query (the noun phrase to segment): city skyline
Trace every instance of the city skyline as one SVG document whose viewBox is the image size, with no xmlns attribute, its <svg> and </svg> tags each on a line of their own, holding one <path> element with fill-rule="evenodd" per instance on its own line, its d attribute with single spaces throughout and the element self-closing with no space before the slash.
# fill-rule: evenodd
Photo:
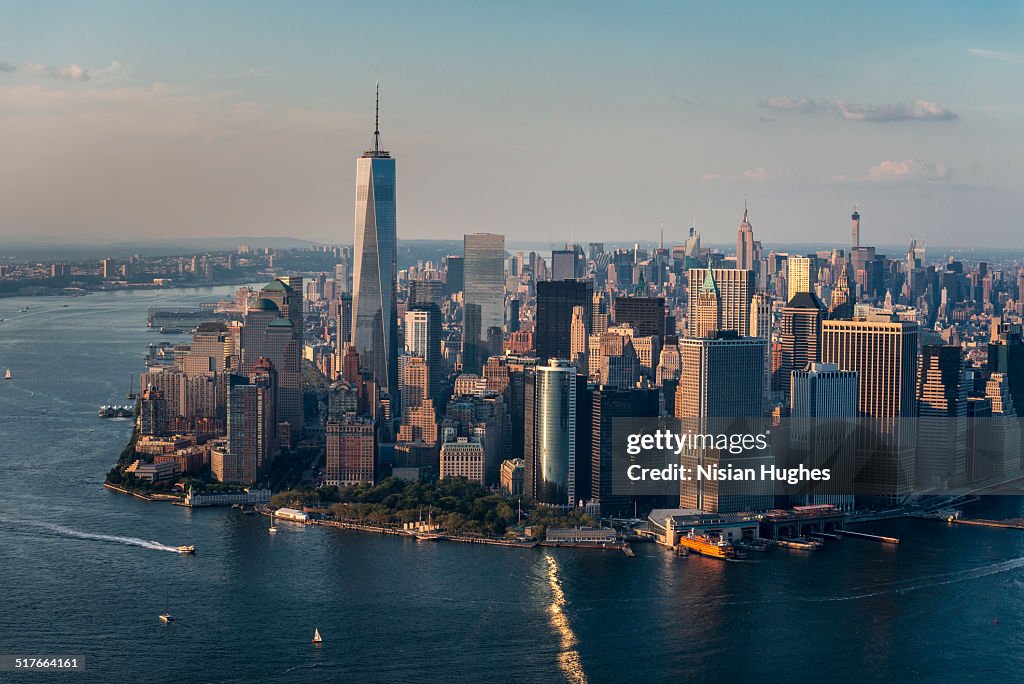
<svg viewBox="0 0 1024 684">
<path fill-rule="evenodd" d="M 801 9 L 801 21 L 784 21 L 786 13 L 748 5 L 740 23 L 726 10 L 651 4 L 641 14 L 602 4 L 585 13 L 572 3 L 551 8 L 544 26 L 523 23 L 528 13 L 490 3 L 464 13 L 447 4 L 428 9 L 401 3 L 378 9 L 321 7 L 317 17 L 288 17 L 302 49 L 267 5 L 256 5 L 242 16 L 216 8 L 186 11 L 175 17 L 168 6 L 147 8 L 145 23 L 129 8 L 107 3 L 59 19 L 28 7 L 9 12 L 23 31 L 0 42 L 0 79 L 5 157 L 0 162 L 0 238 L 92 242 L 216 235 L 289 236 L 334 244 L 347 215 L 355 174 L 341 162 L 364 147 L 373 79 L 383 79 L 391 145 L 404 151 L 403 238 L 451 238 L 482 231 L 555 242 L 629 235 L 655 240 L 663 223 L 668 240 L 681 241 L 694 218 L 707 243 L 730 243 L 747 194 L 755 233 L 781 242 L 844 243 L 845 217 L 853 203 L 862 203 L 864 244 L 903 243 L 916 236 L 933 245 L 999 245 L 1022 206 L 1012 192 L 1021 182 L 1021 95 L 1005 85 L 1021 76 L 1019 8 L 904 5 Z M 392 29 L 372 51 L 358 28 L 372 18 L 387 19 Z M 238 30 L 214 52 L 188 49 L 227 27 Z M 455 191 L 465 209 L 452 216 L 443 200 Z M 488 44 L 474 27 L 505 26 Z M 538 164 L 540 156 L 558 156 L 559 165 Z M 445 158 L 445 174 L 432 172 L 439 158 Z"/>
</svg>

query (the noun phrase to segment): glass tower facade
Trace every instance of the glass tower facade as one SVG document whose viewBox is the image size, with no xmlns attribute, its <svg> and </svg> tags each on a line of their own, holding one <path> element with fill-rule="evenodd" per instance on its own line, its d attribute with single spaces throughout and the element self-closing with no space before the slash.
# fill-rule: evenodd
<svg viewBox="0 0 1024 684">
<path fill-rule="evenodd" d="M 352 344 L 358 353 L 363 367 L 372 370 L 380 387 L 390 393 L 397 388 L 397 358 L 398 352 L 396 298 L 397 252 L 395 185 L 396 178 L 395 161 L 388 152 L 381 150 L 377 132 L 373 150 L 367 150 L 357 162 L 354 251 Z"/>
</svg>

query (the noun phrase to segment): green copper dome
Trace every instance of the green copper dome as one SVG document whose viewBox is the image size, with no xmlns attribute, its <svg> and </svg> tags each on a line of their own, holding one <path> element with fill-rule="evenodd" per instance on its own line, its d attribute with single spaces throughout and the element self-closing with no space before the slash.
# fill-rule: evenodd
<svg viewBox="0 0 1024 684">
<path fill-rule="evenodd" d="M 278 312 L 279 308 L 276 303 L 266 298 L 260 298 L 250 307 L 249 311 L 267 311 Z"/>
</svg>

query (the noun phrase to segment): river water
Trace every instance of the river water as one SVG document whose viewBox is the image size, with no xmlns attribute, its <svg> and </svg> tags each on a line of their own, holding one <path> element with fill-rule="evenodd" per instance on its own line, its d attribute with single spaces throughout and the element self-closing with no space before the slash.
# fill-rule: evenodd
<svg viewBox="0 0 1024 684">
<path fill-rule="evenodd" d="M 146 330 L 147 306 L 182 305 L 219 298 L 233 289 L 100 293 L 78 298 L 0 298 L 0 370 L 10 367 L 14 379 L 0 383 L 0 655 L 76 655 L 86 658 L 84 673 L 0 675 L 0 681 L 316 682 L 777 681 L 1018 680 L 1024 661 L 1024 532 L 905 520 L 862 528 L 902 537 L 898 547 L 851 539 L 830 543 L 816 554 L 776 550 L 735 564 L 700 558 L 676 559 L 652 544 L 636 545 L 637 555 L 569 549 L 531 550 L 426 542 L 280 523 L 278 535 L 268 535 L 266 519 L 223 509 L 190 509 L 142 501 L 103 489 L 103 478 L 130 434 L 130 421 L 97 419 L 98 405 L 125 402 L 130 373 L 140 373 L 147 344 L 170 338 Z M 1023 515 L 1019 498 L 998 498 L 974 505 L 968 514 L 987 517 Z M 166 551 L 163 545 L 195 544 L 194 558 Z M 166 608 L 178 618 L 169 626 L 156 619 Z M 317 649 L 309 643 L 316 626 L 326 642 Z"/>
</svg>

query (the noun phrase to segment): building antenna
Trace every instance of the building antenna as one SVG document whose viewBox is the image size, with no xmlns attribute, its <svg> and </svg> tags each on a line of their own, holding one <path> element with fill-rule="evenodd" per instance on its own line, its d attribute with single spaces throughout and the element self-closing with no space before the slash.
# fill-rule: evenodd
<svg viewBox="0 0 1024 684">
<path fill-rule="evenodd" d="M 743 223 L 748 223 L 748 208 L 747 195 L 745 192 L 744 197 L 744 208 Z"/>
<path fill-rule="evenodd" d="M 378 78 L 376 82 L 376 95 L 375 118 L 374 145 L 374 152 L 379 154 L 380 150 L 379 112 L 379 102 L 380 82 Z"/>
<path fill-rule="evenodd" d="M 662 250 L 664 249 L 664 221 L 660 225 L 660 238 L 659 249 Z"/>
</svg>

